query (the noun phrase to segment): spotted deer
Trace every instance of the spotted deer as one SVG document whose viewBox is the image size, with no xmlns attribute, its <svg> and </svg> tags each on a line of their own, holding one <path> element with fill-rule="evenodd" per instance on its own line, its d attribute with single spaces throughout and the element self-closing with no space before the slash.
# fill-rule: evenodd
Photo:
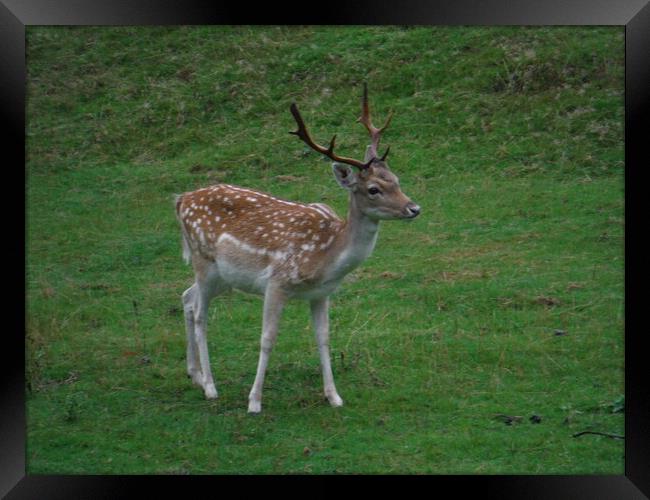
<svg viewBox="0 0 650 500">
<path fill-rule="evenodd" d="M 176 214 L 181 226 L 183 257 L 193 267 L 196 282 L 182 294 L 187 340 L 187 372 L 195 384 L 202 387 L 206 398 L 213 400 L 217 395 L 209 360 L 206 335 L 208 306 L 212 298 L 232 288 L 264 296 L 261 346 L 255 380 L 249 395 L 248 413 L 261 412 L 262 388 L 270 354 L 277 337 L 279 318 L 288 299 L 304 299 L 310 302 L 312 320 L 319 351 L 325 395 L 331 405 L 337 407 L 343 404 L 334 384 L 329 351 L 329 298 L 347 274 L 362 263 L 375 247 L 380 220 L 414 219 L 421 209 L 401 191 L 398 178 L 389 168 L 386 159 L 389 149 L 379 158 L 378 149 L 381 135 L 390 123 L 392 112 L 382 128 L 377 128 L 372 124 L 368 105 L 367 88 L 364 84 L 361 115 L 358 120 L 369 131 L 371 142 L 362 161 L 341 156 L 334 152 L 336 135 L 327 147 L 316 144 L 308 131 L 295 103 L 289 107 L 298 127 L 294 134 L 311 148 L 333 160 L 332 169 L 337 182 L 349 193 L 348 218 L 343 220 L 327 205 L 320 203 L 303 203 L 284 200 L 256 190 L 225 184 L 219 184 L 179 195 L 176 200 Z"/>
</svg>

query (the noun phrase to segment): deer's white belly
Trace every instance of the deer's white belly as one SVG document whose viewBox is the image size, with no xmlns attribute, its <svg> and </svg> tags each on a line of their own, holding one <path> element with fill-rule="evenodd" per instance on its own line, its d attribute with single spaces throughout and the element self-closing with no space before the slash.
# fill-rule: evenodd
<svg viewBox="0 0 650 500">
<path fill-rule="evenodd" d="M 215 262 L 220 280 L 230 287 L 251 293 L 260 294 L 264 294 L 272 271 L 270 266 L 260 269 L 243 266 L 241 264 L 226 257 L 218 257 Z"/>
<path fill-rule="evenodd" d="M 215 270 L 220 281 L 230 287 L 246 292 L 255 294 L 264 295 L 266 289 L 273 274 L 273 265 L 271 264 L 261 269 L 257 269 L 244 266 L 237 262 L 227 257 L 218 257 L 215 262 Z M 290 287 L 287 291 L 289 298 L 294 299 L 312 300 L 313 299 L 326 297 L 333 293 L 341 283 L 342 279 L 338 279 L 318 283 L 302 284 Z"/>
<path fill-rule="evenodd" d="M 323 298 L 335 292 L 342 280 L 332 280 L 303 287 L 297 287 L 290 291 L 290 297 L 298 299 L 310 300 L 319 298 Z"/>
<path fill-rule="evenodd" d="M 303 281 L 299 276 L 297 264 L 288 252 L 279 250 L 273 251 L 255 247 L 241 241 L 227 233 L 223 233 L 218 239 L 215 263 L 213 271 L 221 282 L 229 287 L 256 294 L 264 294 L 270 281 L 278 276 L 288 278 L 285 284 L 289 298 L 309 300 L 326 297 L 333 293 L 339 286 L 345 275 L 367 257 L 372 250 L 376 239 L 376 233 L 364 244 L 347 249 L 337 258 L 330 269 L 322 275 L 320 281 L 307 278 Z"/>
<path fill-rule="evenodd" d="M 269 280 L 272 274 L 272 266 L 262 263 L 261 257 L 265 254 L 225 233 L 218 239 L 215 265 L 219 280 L 231 287 L 251 293 L 264 294 Z M 245 256 L 241 253 L 250 254 Z"/>
</svg>

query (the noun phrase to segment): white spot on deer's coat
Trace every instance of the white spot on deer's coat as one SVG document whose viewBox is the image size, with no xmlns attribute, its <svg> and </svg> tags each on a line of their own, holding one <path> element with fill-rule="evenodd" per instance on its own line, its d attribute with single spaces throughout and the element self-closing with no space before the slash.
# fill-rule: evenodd
<svg viewBox="0 0 650 500">
<path fill-rule="evenodd" d="M 320 250 L 326 249 L 330 246 L 334 239 L 334 235 L 332 235 L 325 243 L 321 244 L 319 248 L 322 249 Z"/>
</svg>

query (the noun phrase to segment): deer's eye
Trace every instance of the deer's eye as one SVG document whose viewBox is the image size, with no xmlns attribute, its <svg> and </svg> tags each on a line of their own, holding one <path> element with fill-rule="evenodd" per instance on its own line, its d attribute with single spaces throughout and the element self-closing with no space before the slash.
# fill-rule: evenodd
<svg viewBox="0 0 650 500">
<path fill-rule="evenodd" d="M 376 187 L 372 187 L 368 189 L 368 193 L 372 195 L 379 194 L 380 192 L 380 190 Z"/>
</svg>

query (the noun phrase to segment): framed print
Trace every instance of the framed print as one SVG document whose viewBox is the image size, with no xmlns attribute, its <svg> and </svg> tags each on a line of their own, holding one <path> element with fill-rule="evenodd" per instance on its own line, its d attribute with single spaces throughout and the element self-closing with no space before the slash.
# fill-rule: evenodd
<svg viewBox="0 0 650 500">
<path fill-rule="evenodd" d="M 645 498 L 648 494 L 648 420 L 638 294 L 640 175 L 648 161 L 641 132 L 648 119 L 649 8 L 641 1 L 609 6 L 584 2 L 484 2 L 328 5 L 319 17 L 289 9 L 186 2 L 3 2 L 2 100 L 12 164 L 25 164 L 22 200 L 8 181 L 12 207 L 23 201 L 24 218 L 12 218 L 9 256 L 24 256 L 22 278 L 18 265 L 9 266 L 12 283 L 24 283 L 25 309 L 11 308 L 3 393 L 2 494 L 14 498 L 123 495 L 137 486 L 167 490 L 253 476 L 260 482 L 276 480 L 399 482 L 424 481 L 499 498 Z"/>
</svg>

